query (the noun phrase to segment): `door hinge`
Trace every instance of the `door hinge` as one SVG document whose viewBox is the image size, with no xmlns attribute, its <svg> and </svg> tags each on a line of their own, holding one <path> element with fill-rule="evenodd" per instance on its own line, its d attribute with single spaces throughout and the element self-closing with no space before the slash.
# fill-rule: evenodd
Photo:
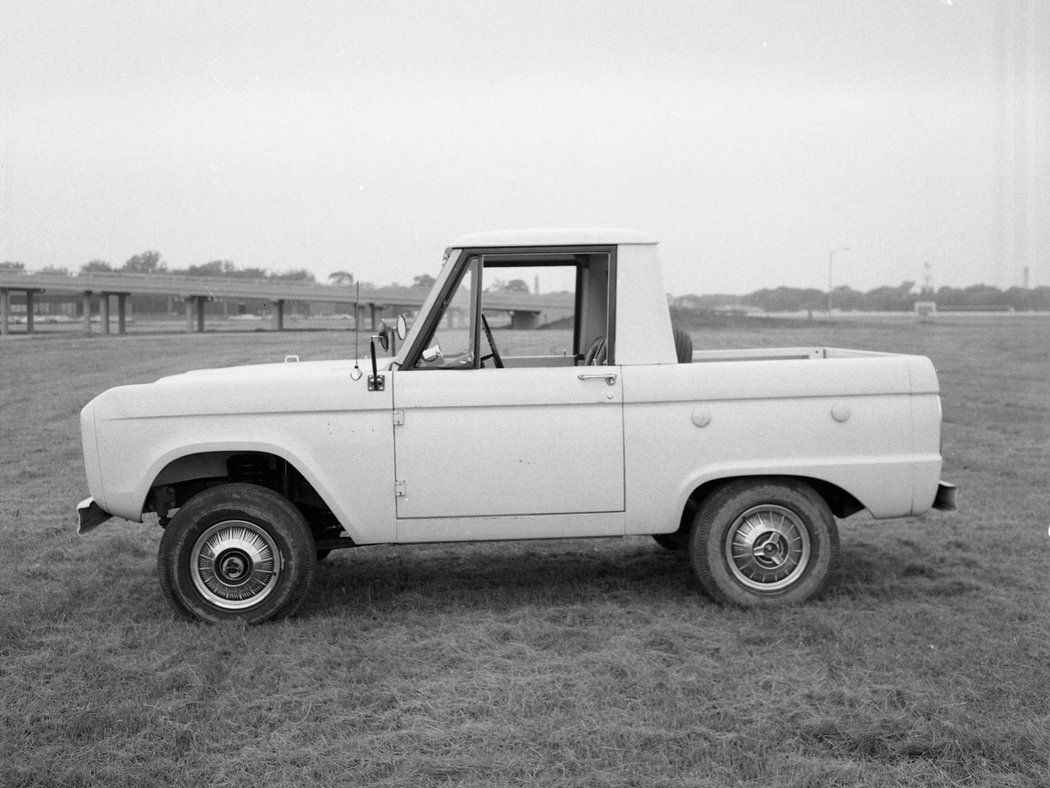
<svg viewBox="0 0 1050 788">
<path fill-rule="evenodd" d="M 404 410 L 397 409 L 393 411 L 393 422 L 394 426 L 400 426 L 404 425 L 405 421 L 405 415 Z"/>
<path fill-rule="evenodd" d="M 403 481 L 395 481 L 394 486 L 394 491 L 395 497 L 407 497 L 406 487 L 406 483 Z"/>
</svg>

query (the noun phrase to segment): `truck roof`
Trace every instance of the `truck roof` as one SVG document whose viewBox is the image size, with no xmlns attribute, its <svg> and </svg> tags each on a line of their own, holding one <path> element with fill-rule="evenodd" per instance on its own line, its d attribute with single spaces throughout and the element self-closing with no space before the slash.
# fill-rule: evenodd
<svg viewBox="0 0 1050 788">
<path fill-rule="evenodd" d="M 475 233 L 464 235 L 456 239 L 450 246 L 454 248 L 478 247 L 576 246 L 593 245 L 656 244 L 657 240 L 647 233 L 629 229 L 605 228 L 550 228 L 544 229 L 505 230 Z"/>
</svg>

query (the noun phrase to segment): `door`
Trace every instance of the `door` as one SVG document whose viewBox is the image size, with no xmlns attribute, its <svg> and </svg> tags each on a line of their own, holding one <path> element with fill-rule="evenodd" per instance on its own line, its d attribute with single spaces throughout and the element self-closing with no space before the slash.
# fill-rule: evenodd
<svg viewBox="0 0 1050 788">
<path fill-rule="evenodd" d="M 489 517 L 614 512 L 624 511 L 624 473 L 622 383 L 616 367 L 563 366 L 491 369 L 399 370 L 393 373 L 397 518 Z"/>
</svg>

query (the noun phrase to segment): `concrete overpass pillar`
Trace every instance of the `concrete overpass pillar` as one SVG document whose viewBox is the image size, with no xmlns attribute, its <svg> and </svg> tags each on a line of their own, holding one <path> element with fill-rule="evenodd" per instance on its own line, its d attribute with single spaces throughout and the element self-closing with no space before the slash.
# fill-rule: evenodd
<svg viewBox="0 0 1050 788">
<path fill-rule="evenodd" d="M 91 292 L 87 291 L 82 294 L 82 301 L 84 328 L 84 334 L 91 334 L 91 319 L 92 305 Z"/>
<path fill-rule="evenodd" d="M 27 333 L 31 335 L 34 331 L 34 291 L 30 290 L 26 290 L 26 319 Z"/>
<path fill-rule="evenodd" d="M 200 332 L 204 332 L 204 304 L 207 298 L 203 296 L 188 296 L 185 298 L 186 310 L 186 330 L 191 333 L 195 331 Z"/>
<path fill-rule="evenodd" d="M 118 304 L 118 334 L 122 335 L 126 333 L 126 314 L 127 298 L 128 294 L 124 293 L 117 294 Z"/>
<path fill-rule="evenodd" d="M 271 302 L 272 322 L 272 328 L 276 331 L 283 331 L 284 300 L 276 300 Z"/>
<path fill-rule="evenodd" d="M 110 334 L 110 329 L 109 321 L 110 313 L 110 302 L 109 293 L 104 292 L 100 294 L 100 323 L 103 334 Z"/>
<path fill-rule="evenodd" d="M 10 303 L 10 291 L 6 288 L 0 288 L 0 335 L 5 335 L 9 333 Z"/>
</svg>

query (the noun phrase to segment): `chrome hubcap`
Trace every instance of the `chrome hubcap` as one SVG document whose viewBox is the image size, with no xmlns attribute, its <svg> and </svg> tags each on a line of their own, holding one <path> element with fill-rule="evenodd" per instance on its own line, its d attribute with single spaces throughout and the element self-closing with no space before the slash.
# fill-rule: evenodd
<svg viewBox="0 0 1050 788">
<path fill-rule="evenodd" d="M 280 571 L 280 556 L 273 538 L 257 524 L 241 520 L 229 520 L 211 526 L 195 541 L 190 558 L 191 577 L 197 591 L 209 602 L 224 609 L 238 610 L 257 604 L 266 598 L 275 589 Z"/>
<path fill-rule="evenodd" d="M 748 588 L 761 591 L 775 591 L 788 586 L 798 580 L 807 568 L 812 550 L 809 533 L 801 519 L 788 508 L 767 504 L 751 508 L 737 518 L 728 531 L 725 547 L 725 555 L 730 571 L 736 580 Z"/>
</svg>

